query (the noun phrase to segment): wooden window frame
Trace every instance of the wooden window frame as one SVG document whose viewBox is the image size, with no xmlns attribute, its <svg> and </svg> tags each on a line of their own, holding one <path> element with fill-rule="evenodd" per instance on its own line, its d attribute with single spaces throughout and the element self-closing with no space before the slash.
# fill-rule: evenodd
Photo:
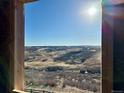
<svg viewBox="0 0 124 93">
<path fill-rule="evenodd" d="M 11 80 L 13 91 L 15 93 L 25 93 L 24 90 L 24 13 L 24 4 L 27 3 L 37 1 L 35 0 L 12 0 L 12 1 L 11 5 L 14 6 L 13 14 L 14 18 L 12 19 L 15 21 L 12 21 L 14 25 L 12 25 L 14 29 L 14 51 L 13 49 L 14 53 L 13 58 L 14 58 L 14 62 L 11 62 L 11 66 L 10 67 L 12 75 Z M 112 74 L 113 76 L 112 72 L 113 68 L 112 66 L 113 58 L 112 59 L 113 51 L 113 44 L 112 29 L 110 29 L 107 31 L 106 27 L 109 27 L 108 23 L 105 19 L 106 17 L 110 17 L 111 19 L 111 16 L 106 14 L 106 8 L 115 4 L 119 4 L 123 2 L 122 0 L 116 0 L 120 2 L 113 3 L 109 3 L 103 4 L 102 21 L 102 93 L 112 93 Z M 110 0 L 105 0 L 108 1 Z"/>
</svg>

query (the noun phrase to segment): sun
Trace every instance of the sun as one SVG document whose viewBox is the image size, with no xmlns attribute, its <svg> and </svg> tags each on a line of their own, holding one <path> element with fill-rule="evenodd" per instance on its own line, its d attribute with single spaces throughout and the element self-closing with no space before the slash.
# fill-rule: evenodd
<svg viewBox="0 0 124 93">
<path fill-rule="evenodd" d="M 88 12 L 88 15 L 92 17 L 96 15 L 97 13 L 97 9 L 94 5 L 93 7 L 90 7 L 87 12 Z"/>
<path fill-rule="evenodd" d="M 80 14 L 81 19 L 86 20 L 88 20 L 88 22 L 95 22 L 95 20 L 98 20 L 96 19 L 101 18 L 102 14 L 102 8 L 101 3 L 94 3 L 96 4 L 92 3 L 94 4 L 88 4 L 82 7 L 79 12 Z"/>
</svg>

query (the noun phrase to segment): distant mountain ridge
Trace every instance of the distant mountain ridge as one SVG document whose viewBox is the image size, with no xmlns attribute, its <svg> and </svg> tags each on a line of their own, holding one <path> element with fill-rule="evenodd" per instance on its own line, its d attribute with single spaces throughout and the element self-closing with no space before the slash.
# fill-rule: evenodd
<svg viewBox="0 0 124 93">
<path fill-rule="evenodd" d="M 100 51 L 100 46 L 31 46 L 29 47 L 25 47 L 25 61 L 42 61 L 40 62 L 44 61 L 48 61 L 48 60 L 56 62 L 64 62 L 70 64 L 80 64 L 86 61 L 86 60 L 94 55 Z"/>
</svg>

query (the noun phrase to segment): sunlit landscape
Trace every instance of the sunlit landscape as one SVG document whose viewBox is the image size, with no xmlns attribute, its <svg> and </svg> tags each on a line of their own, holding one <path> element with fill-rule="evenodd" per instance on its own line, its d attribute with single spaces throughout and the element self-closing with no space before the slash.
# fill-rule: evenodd
<svg viewBox="0 0 124 93">
<path fill-rule="evenodd" d="M 99 46 L 43 46 L 39 46 L 35 47 L 26 47 L 25 54 L 25 76 L 26 80 L 25 83 L 26 87 L 25 88 L 29 91 L 34 91 L 33 93 L 42 93 L 43 91 L 47 91 L 44 93 L 100 93 L 101 77 L 101 50 Z"/>
<path fill-rule="evenodd" d="M 102 77 L 101 52 L 101 0 L 40 0 L 32 4 L 25 5 L 25 59 L 24 65 L 25 69 L 25 91 L 32 93 L 101 93 L 102 83 L 101 81 Z"/>
</svg>

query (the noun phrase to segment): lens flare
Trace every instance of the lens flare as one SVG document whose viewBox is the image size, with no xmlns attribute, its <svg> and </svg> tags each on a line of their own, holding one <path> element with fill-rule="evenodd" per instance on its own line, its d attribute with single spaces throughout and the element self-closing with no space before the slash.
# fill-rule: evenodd
<svg viewBox="0 0 124 93">
<path fill-rule="evenodd" d="M 92 7 L 88 9 L 88 13 L 90 17 L 91 15 L 91 17 L 96 15 L 97 11 L 98 10 L 94 7 Z"/>
</svg>

